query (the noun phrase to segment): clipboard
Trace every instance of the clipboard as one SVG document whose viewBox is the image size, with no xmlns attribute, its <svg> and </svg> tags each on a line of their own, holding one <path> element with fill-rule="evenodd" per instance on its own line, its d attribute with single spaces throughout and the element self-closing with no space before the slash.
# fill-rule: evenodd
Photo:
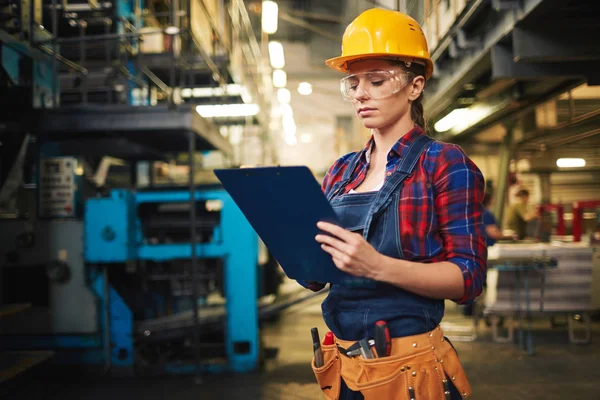
<svg viewBox="0 0 600 400">
<path fill-rule="evenodd" d="M 354 282 L 356 278 L 338 269 L 333 262 L 330 255 L 322 250 L 315 237 L 320 231 L 316 225 L 318 221 L 325 221 L 340 225 L 338 218 L 323 193 L 320 185 L 306 166 L 280 166 L 236 169 L 215 169 L 214 173 L 257 233 L 282 267 L 288 277 L 298 280 L 340 284 Z"/>
</svg>

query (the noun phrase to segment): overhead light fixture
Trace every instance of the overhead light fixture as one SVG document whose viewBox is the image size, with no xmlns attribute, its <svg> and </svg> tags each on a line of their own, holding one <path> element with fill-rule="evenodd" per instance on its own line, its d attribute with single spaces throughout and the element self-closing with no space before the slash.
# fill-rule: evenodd
<svg viewBox="0 0 600 400">
<path fill-rule="evenodd" d="M 283 104 L 285 104 L 290 103 L 291 99 L 291 93 L 288 89 L 284 88 L 280 88 L 277 92 L 277 97 L 279 102 Z"/>
<path fill-rule="evenodd" d="M 581 158 L 561 158 L 557 159 L 556 164 L 559 168 L 581 168 L 586 166 L 586 162 L 585 159 Z"/>
<path fill-rule="evenodd" d="M 302 95 L 310 95 L 312 92 L 312 86 L 310 83 L 306 82 L 301 82 L 298 86 L 298 92 Z"/>
<path fill-rule="evenodd" d="M 290 146 L 295 146 L 297 144 L 297 140 L 296 136 L 286 136 L 285 139 L 286 144 L 288 144 Z"/>
<path fill-rule="evenodd" d="M 262 6 L 261 23 L 263 32 L 269 34 L 273 34 L 277 31 L 278 25 L 278 6 L 276 2 L 272 1 L 263 1 Z"/>
<path fill-rule="evenodd" d="M 180 28 L 175 26 L 170 26 L 165 29 L 165 33 L 168 35 L 176 35 L 180 33 Z"/>
<path fill-rule="evenodd" d="M 269 41 L 268 46 L 270 63 L 272 68 L 279 69 L 284 68 L 285 64 L 285 59 L 283 46 L 280 42 L 274 41 Z"/>
<path fill-rule="evenodd" d="M 282 122 L 285 137 L 295 136 L 297 128 L 295 122 L 293 118 L 289 119 L 284 119 Z"/>
<path fill-rule="evenodd" d="M 468 109 L 461 108 L 460 109 L 456 109 L 451 112 L 441 119 L 434 124 L 434 129 L 438 132 L 445 132 L 451 129 L 460 123 L 461 123 L 468 113 Z"/>
<path fill-rule="evenodd" d="M 283 104 L 281 104 L 279 108 L 280 110 L 280 115 L 281 115 L 283 119 L 289 118 L 293 118 L 293 110 L 291 106 L 289 104 L 285 103 Z"/>
<path fill-rule="evenodd" d="M 241 117 L 254 116 L 258 114 L 260 110 L 259 106 L 255 104 L 221 104 L 217 105 L 200 105 L 195 108 L 198 114 L 205 118 L 224 117 Z"/>
<path fill-rule="evenodd" d="M 287 82 L 287 74 L 282 70 L 278 69 L 273 71 L 273 85 L 277 88 L 282 88 L 286 86 Z"/>
<path fill-rule="evenodd" d="M 246 88 L 238 84 L 227 84 L 226 86 L 212 87 L 208 87 L 186 88 L 181 89 L 181 96 L 184 98 L 188 98 L 192 97 L 199 98 L 221 96 L 243 96 L 244 90 Z"/>
</svg>

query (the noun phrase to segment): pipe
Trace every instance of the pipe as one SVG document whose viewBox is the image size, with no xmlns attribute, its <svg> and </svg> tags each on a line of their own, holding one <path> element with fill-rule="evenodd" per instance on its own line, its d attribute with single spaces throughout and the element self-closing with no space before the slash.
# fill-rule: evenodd
<svg viewBox="0 0 600 400">
<path fill-rule="evenodd" d="M 86 36 L 83 40 L 87 42 L 90 41 L 119 40 L 133 38 L 137 38 L 143 35 L 161 34 L 165 31 L 161 29 L 156 29 L 143 32 L 131 33 L 126 33 L 118 34 L 120 33 L 103 34 Z M 77 43 L 82 40 L 78 37 L 70 37 L 68 38 L 63 38 L 56 40 L 56 43 L 61 44 L 73 43 Z M 43 44 L 53 40 L 46 40 L 44 41 L 37 41 L 36 44 Z"/>
<path fill-rule="evenodd" d="M 502 146 L 498 178 L 497 191 L 495 195 L 494 213 L 498 221 L 503 221 L 504 210 L 508 189 L 508 181 L 510 161 L 512 157 L 513 149 L 514 124 L 505 125 L 507 131 L 503 141 Z"/>
<path fill-rule="evenodd" d="M 188 28 L 187 33 L 189 34 L 192 41 L 198 50 L 201 56 L 205 61 L 209 68 L 213 74 L 213 79 L 217 80 L 221 85 L 225 85 L 226 83 L 224 78 L 219 70 L 219 69 L 212 59 L 204 50 L 199 42 L 198 42 L 190 28 Z"/>
<path fill-rule="evenodd" d="M 86 22 L 79 22 L 79 32 L 81 40 L 80 45 L 80 58 L 79 62 L 82 66 L 85 62 L 86 56 L 86 48 L 85 43 L 83 39 L 85 36 Z M 88 97 L 87 88 L 87 80 L 85 75 L 83 75 L 80 87 L 83 106 L 87 104 Z"/>
<path fill-rule="evenodd" d="M 293 16 L 302 17 L 309 19 L 328 22 L 339 23 L 343 23 L 343 18 L 339 16 L 336 16 L 318 13 L 304 11 L 298 10 L 288 10 L 288 14 Z"/>
<path fill-rule="evenodd" d="M 145 66 L 143 66 L 140 70 L 143 74 L 147 76 L 157 87 L 163 91 L 163 92 L 168 93 L 171 91 L 171 87 L 170 87 L 165 83 L 157 76 L 150 70 Z"/>
<path fill-rule="evenodd" d="M 57 0 L 52 0 L 52 51 L 53 55 L 52 60 L 52 107 L 56 109 L 58 105 L 57 92 L 58 78 L 57 51 L 58 25 L 57 4 Z"/>
<path fill-rule="evenodd" d="M 194 158 L 196 147 L 196 134 L 193 132 L 189 132 L 188 147 L 189 179 L 190 211 L 190 218 L 191 222 L 190 231 L 191 259 L 192 292 L 193 298 L 194 331 L 193 335 L 194 345 L 194 352 L 197 366 L 200 365 L 199 343 L 198 328 L 198 298 L 196 276 L 197 259 L 196 220 L 195 187 L 195 158 Z M 199 367 L 196 372 L 200 371 Z"/>
<path fill-rule="evenodd" d="M 56 59 L 63 64 L 72 69 L 83 74 L 87 74 L 88 70 L 82 66 L 77 64 L 70 60 L 59 54 L 55 54 Z M 52 49 L 44 45 L 40 46 L 39 45 L 39 49 L 49 55 L 54 55 Z"/>
<path fill-rule="evenodd" d="M 35 36 L 34 31 L 35 9 L 35 2 L 34 0 L 30 0 L 29 5 L 29 30 L 28 39 L 30 47 L 32 46 L 34 39 Z"/>
<path fill-rule="evenodd" d="M 108 267 L 103 265 L 104 301 L 104 316 L 105 326 L 104 339 L 105 361 L 105 372 L 109 371 L 112 365 L 111 352 L 111 337 L 110 332 L 111 328 L 110 319 L 110 293 L 108 279 Z"/>
<path fill-rule="evenodd" d="M 110 68 L 111 62 L 110 48 L 107 44 L 107 46 L 105 46 L 105 67 L 106 69 Z M 105 22 L 105 27 L 104 32 L 105 35 L 109 34 L 112 23 L 113 23 L 111 19 L 106 19 Z M 108 85 L 108 88 L 106 92 L 107 99 L 107 103 L 110 104 L 112 103 L 112 94 L 111 85 Z"/>
</svg>

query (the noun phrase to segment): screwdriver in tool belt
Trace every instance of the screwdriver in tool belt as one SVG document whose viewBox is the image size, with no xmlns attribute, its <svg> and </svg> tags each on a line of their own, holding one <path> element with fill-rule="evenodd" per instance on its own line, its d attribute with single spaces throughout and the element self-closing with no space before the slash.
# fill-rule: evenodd
<svg viewBox="0 0 600 400">
<path fill-rule="evenodd" d="M 315 367 L 322 367 L 324 363 L 323 357 L 318 330 L 316 327 L 312 327 L 314 328 L 311 328 L 311 333 L 313 344 L 314 359 L 315 363 Z"/>
<path fill-rule="evenodd" d="M 386 322 L 382 320 L 376 322 L 375 329 L 375 347 L 378 357 L 388 357 L 391 353 L 391 340 L 390 336 L 389 329 Z"/>
<path fill-rule="evenodd" d="M 323 345 L 331 345 L 335 343 L 333 333 L 330 331 L 328 331 L 323 341 Z"/>
</svg>

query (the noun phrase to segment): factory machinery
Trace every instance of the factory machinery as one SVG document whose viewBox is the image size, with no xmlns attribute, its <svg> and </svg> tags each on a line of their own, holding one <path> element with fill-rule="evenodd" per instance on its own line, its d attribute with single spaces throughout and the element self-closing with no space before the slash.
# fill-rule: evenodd
<svg viewBox="0 0 600 400">
<path fill-rule="evenodd" d="M 197 183 L 197 160 L 210 152 L 231 160 L 232 146 L 219 132 L 219 125 L 198 115 L 194 104 L 184 103 L 177 94 L 180 87 L 222 87 L 233 83 L 256 89 L 263 77 L 240 65 L 262 65 L 243 1 L 182 1 L 171 7 L 167 1 L 106 1 L 0 0 L 2 15 L 0 22 L 0 140 L 1 144 L 0 197 L 0 359 L 8 357 L 17 364 L 19 352 L 27 351 L 28 361 L 37 350 L 53 362 L 159 372 L 248 371 L 258 367 L 260 356 L 259 319 L 271 317 L 284 307 L 307 298 L 306 294 L 289 297 L 284 301 L 261 306 L 261 296 L 276 293 L 281 280 L 278 265 L 270 256 L 259 264 L 259 239 L 227 193 L 218 185 Z M 179 157 L 187 160 L 190 173 L 187 185 L 176 187 L 159 185 L 152 166 L 156 160 L 170 161 Z M 264 111 L 269 101 L 268 90 L 250 92 Z M 262 126 L 265 117 L 260 114 L 247 123 Z M 238 60 L 229 59 L 228 54 L 237 54 Z M 141 189 L 141 179 L 150 183 Z"/>
</svg>

